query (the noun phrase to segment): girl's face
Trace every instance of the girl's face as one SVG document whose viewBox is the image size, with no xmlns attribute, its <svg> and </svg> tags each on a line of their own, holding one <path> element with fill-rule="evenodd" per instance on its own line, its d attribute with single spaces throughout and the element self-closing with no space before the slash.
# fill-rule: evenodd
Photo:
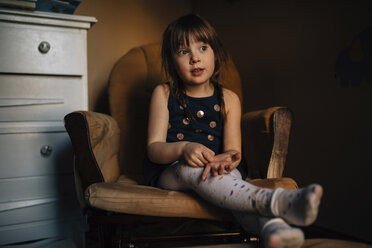
<svg viewBox="0 0 372 248">
<path fill-rule="evenodd" d="M 210 78 L 211 78 L 214 72 L 215 66 L 215 58 L 214 53 L 211 47 L 206 43 L 199 41 L 197 41 L 191 37 L 190 38 L 189 47 L 181 46 L 174 55 L 174 59 L 178 75 L 185 84 L 185 86 L 189 85 L 192 86 L 205 84 L 210 82 Z"/>
</svg>

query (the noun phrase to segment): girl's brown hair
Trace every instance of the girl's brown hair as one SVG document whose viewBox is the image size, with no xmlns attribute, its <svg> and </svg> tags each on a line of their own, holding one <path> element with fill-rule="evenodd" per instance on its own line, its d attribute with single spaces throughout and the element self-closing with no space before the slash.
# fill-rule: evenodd
<svg viewBox="0 0 372 248">
<path fill-rule="evenodd" d="M 163 35 L 162 49 L 161 53 L 162 61 L 162 67 L 167 74 L 171 89 L 169 93 L 173 94 L 181 106 L 183 106 L 187 115 L 195 121 L 195 118 L 189 111 L 186 106 L 184 97 L 185 91 L 184 85 L 177 72 L 174 61 L 174 55 L 181 46 L 189 46 L 190 38 L 209 44 L 214 52 L 215 60 L 215 69 L 210 80 L 213 84 L 221 101 L 221 109 L 222 117 L 225 118 L 225 107 L 222 86 L 219 82 L 220 72 L 221 68 L 226 65 L 228 59 L 228 55 L 221 42 L 214 28 L 205 20 L 199 16 L 194 14 L 190 14 L 177 19 L 168 26 Z"/>
</svg>

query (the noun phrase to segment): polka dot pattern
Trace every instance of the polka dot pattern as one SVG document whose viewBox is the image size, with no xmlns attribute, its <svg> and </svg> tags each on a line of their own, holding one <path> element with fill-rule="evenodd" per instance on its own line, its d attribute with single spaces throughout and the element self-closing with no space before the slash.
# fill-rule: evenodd
<svg viewBox="0 0 372 248">
<path fill-rule="evenodd" d="M 203 118 L 204 116 L 204 111 L 203 110 L 199 110 L 197 113 L 197 117 L 199 118 Z"/>
<path fill-rule="evenodd" d="M 184 110 L 185 107 L 187 107 L 187 104 L 182 105 L 184 106 L 180 105 L 179 104 L 179 108 L 180 110 Z"/>
<path fill-rule="evenodd" d="M 184 138 L 184 134 L 182 133 L 178 133 L 177 136 L 178 140 L 183 140 Z"/>
<path fill-rule="evenodd" d="M 167 134 L 167 142 L 172 142 L 185 141 L 196 142 L 206 146 L 217 154 L 222 152 L 222 129 L 223 125 L 221 124 L 222 120 L 220 110 L 220 101 L 216 91 L 213 96 L 196 98 L 185 96 L 185 104 L 181 106 L 173 94 L 169 95 L 168 103 L 169 117 L 169 122 Z M 187 115 L 189 114 L 193 115 L 192 117 Z"/>
<path fill-rule="evenodd" d="M 189 118 L 184 118 L 183 121 L 184 126 L 185 125 L 189 125 L 190 123 Z"/>
</svg>

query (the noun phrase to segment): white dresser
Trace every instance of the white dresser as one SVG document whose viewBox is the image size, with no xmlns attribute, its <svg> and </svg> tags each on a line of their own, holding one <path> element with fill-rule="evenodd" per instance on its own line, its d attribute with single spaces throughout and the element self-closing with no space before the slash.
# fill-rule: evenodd
<svg viewBox="0 0 372 248">
<path fill-rule="evenodd" d="M 86 228 L 75 194 L 73 174 L 72 149 L 70 141 L 63 124 L 63 118 L 66 114 L 75 110 L 86 110 L 88 105 L 87 100 L 87 31 L 96 21 L 94 17 L 89 17 L 41 12 L 17 11 L 0 9 L 0 246 L 17 243 L 16 247 L 83 247 Z"/>
</svg>

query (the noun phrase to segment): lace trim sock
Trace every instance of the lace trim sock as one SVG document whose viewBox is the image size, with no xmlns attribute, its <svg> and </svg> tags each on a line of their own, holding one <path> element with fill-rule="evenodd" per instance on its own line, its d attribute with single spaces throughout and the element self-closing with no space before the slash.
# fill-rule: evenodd
<svg viewBox="0 0 372 248">
<path fill-rule="evenodd" d="M 279 188 L 275 190 L 272 196 L 271 203 L 271 211 L 274 216 L 281 217 L 286 221 L 291 224 L 302 226 L 306 226 L 312 224 L 316 219 L 318 213 L 318 209 L 323 192 L 323 190 L 321 186 L 317 184 L 313 184 L 303 188 L 296 190 L 286 190 L 282 188 Z"/>
<path fill-rule="evenodd" d="M 274 191 L 275 190 L 264 188 L 259 188 L 252 194 L 252 198 L 251 202 L 252 208 L 255 208 L 257 212 L 259 212 L 262 216 L 269 217 L 267 216 L 272 216 L 271 207 L 271 201 Z"/>
<path fill-rule="evenodd" d="M 304 241 L 304 235 L 302 231 L 298 228 L 293 228 L 280 218 L 274 218 L 264 222 L 261 232 L 261 237 L 266 248 L 297 248 L 301 247 Z"/>
</svg>

